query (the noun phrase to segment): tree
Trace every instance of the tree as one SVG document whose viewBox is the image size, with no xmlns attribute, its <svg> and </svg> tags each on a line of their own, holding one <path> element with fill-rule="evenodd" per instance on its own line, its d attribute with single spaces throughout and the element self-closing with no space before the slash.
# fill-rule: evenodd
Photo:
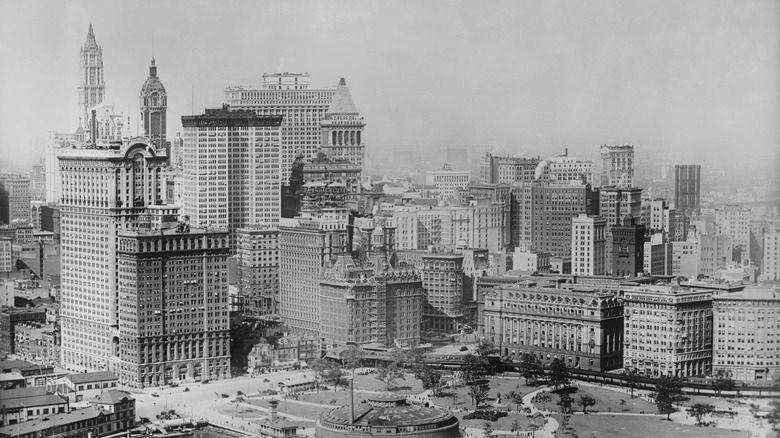
<svg viewBox="0 0 780 438">
<path fill-rule="evenodd" d="M 733 379 L 731 370 L 723 369 L 717 369 L 713 377 L 712 385 L 716 392 L 716 396 L 719 397 L 721 396 L 721 392 L 725 390 L 730 390 L 735 387 L 735 383 Z"/>
<path fill-rule="evenodd" d="M 310 363 L 310 368 L 314 373 L 317 389 L 319 391 L 320 384 L 324 383 L 324 378 L 327 371 L 330 367 L 330 363 L 327 359 L 323 358 L 319 358 Z"/>
<path fill-rule="evenodd" d="M 757 404 L 751 403 L 749 406 L 749 410 L 751 414 L 753 417 L 757 417 L 757 415 L 760 409 L 760 406 Z"/>
<path fill-rule="evenodd" d="M 492 435 L 493 431 L 494 431 L 492 426 L 490 422 L 485 422 L 482 429 L 484 438 L 490 438 Z"/>
<path fill-rule="evenodd" d="M 390 391 L 392 384 L 395 380 L 405 380 L 403 369 L 399 366 L 397 362 L 391 362 L 391 363 L 378 367 L 378 373 L 375 378 L 385 384 L 385 391 Z"/>
<path fill-rule="evenodd" d="M 583 409 L 583 414 L 587 414 L 587 408 L 596 404 L 596 400 L 591 396 L 587 394 L 582 394 L 579 399 L 578 403 Z"/>
<path fill-rule="evenodd" d="M 659 413 L 667 415 L 667 420 L 670 420 L 670 414 L 676 411 L 674 404 L 682 398 L 682 382 L 678 376 L 663 376 L 656 382 L 656 396 L 655 401 Z"/>
<path fill-rule="evenodd" d="M 535 355 L 528 353 L 523 353 L 521 357 L 519 366 L 521 374 L 527 384 L 531 381 L 535 382 L 538 377 L 543 373 L 543 368 L 539 360 Z"/>
<path fill-rule="evenodd" d="M 362 353 L 357 347 L 353 345 L 348 348 L 341 353 L 341 360 L 342 364 L 346 369 L 351 370 L 351 374 L 354 378 L 355 373 L 355 369 L 359 367 L 361 363 Z"/>
<path fill-rule="evenodd" d="M 475 408 L 479 407 L 487 398 L 490 389 L 488 383 L 483 382 L 481 383 L 477 383 L 469 386 L 469 393 Z"/>
<path fill-rule="evenodd" d="M 529 425 L 529 429 L 533 430 L 532 431 L 532 437 L 535 437 L 535 431 L 539 429 L 539 426 L 533 423 Z"/>
<path fill-rule="evenodd" d="M 514 432 L 520 430 L 520 425 L 518 420 L 516 419 L 515 418 L 511 424 L 511 432 Z"/>
<path fill-rule="evenodd" d="M 415 347 L 410 349 L 401 351 L 401 361 L 403 365 L 410 368 L 414 368 L 419 365 L 424 364 L 424 349 L 417 347 Z"/>
<path fill-rule="evenodd" d="M 413 367 L 415 378 L 421 381 L 423 389 L 432 391 L 434 397 L 438 397 L 441 395 L 441 391 L 444 386 L 442 380 L 443 376 L 443 372 L 432 367 L 432 366 L 423 363 L 419 363 Z"/>
<path fill-rule="evenodd" d="M 546 410 L 546 404 L 551 402 L 552 398 L 549 394 L 545 393 L 540 393 L 533 397 L 532 402 L 535 404 L 542 404 L 542 410 Z"/>
<path fill-rule="evenodd" d="M 707 414 L 714 412 L 714 406 L 710 404 L 700 403 L 696 403 L 687 410 L 688 414 L 696 418 L 696 424 L 698 425 L 702 424 L 702 418 Z"/>
<path fill-rule="evenodd" d="M 508 393 L 507 394 L 507 398 L 512 402 L 516 404 L 516 410 L 520 411 L 519 406 L 523 404 L 523 396 L 522 392 L 513 390 Z"/>
<path fill-rule="evenodd" d="M 561 413 L 568 414 L 572 413 L 572 407 L 574 400 L 568 392 L 561 392 L 559 396 L 558 406 L 560 407 Z"/>
<path fill-rule="evenodd" d="M 623 370 L 623 374 L 626 378 L 626 381 L 629 387 L 630 391 L 630 396 L 633 400 L 634 396 L 634 389 L 636 388 L 640 375 L 637 369 L 632 367 L 628 367 Z"/>
<path fill-rule="evenodd" d="M 461 363 L 461 370 L 465 383 L 470 386 L 474 383 L 484 379 L 488 372 L 489 365 L 487 359 L 480 356 L 469 353 L 464 356 Z"/>
<path fill-rule="evenodd" d="M 768 422 L 772 425 L 772 429 L 776 431 L 778 424 L 780 424 L 780 400 L 773 400 L 768 403 L 771 409 L 767 417 Z"/>
<path fill-rule="evenodd" d="M 625 411 L 626 410 L 625 407 L 627 403 L 624 399 L 621 399 L 620 402 L 621 407 L 621 411 Z"/>
<path fill-rule="evenodd" d="M 556 358 L 552 362 L 550 366 L 550 382 L 554 387 L 557 391 L 560 387 L 564 387 L 568 385 L 570 381 L 570 373 L 565 363 L 561 360 Z"/>
</svg>

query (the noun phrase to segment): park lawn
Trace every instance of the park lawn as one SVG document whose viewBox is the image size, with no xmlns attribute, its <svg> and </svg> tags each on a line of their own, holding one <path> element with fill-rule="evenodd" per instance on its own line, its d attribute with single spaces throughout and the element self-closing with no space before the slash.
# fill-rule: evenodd
<svg viewBox="0 0 780 438">
<path fill-rule="evenodd" d="M 743 438 L 747 435 L 745 431 L 729 430 L 710 427 L 700 427 L 667 421 L 661 416 L 596 415 L 570 415 L 569 426 L 573 428 L 575 433 L 581 437 L 606 438 L 643 438 L 650 437 L 723 438 Z M 560 428 L 557 436 L 564 437 L 572 435 L 564 435 Z M 561 423 L 563 418 L 560 414 L 554 417 Z"/>
<path fill-rule="evenodd" d="M 320 414 L 331 409 L 327 407 L 317 407 L 308 405 L 296 404 L 293 399 L 286 401 L 280 401 L 278 404 L 278 412 L 283 416 L 287 414 L 309 419 L 313 421 L 317 419 Z M 227 407 L 219 410 L 221 412 L 226 413 L 232 416 L 239 417 L 242 411 L 244 412 L 244 418 L 249 418 L 248 415 L 251 411 L 253 417 L 265 417 L 268 415 L 266 411 L 255 410 L 241 406 L 237 410 L 235 404 L 232 404 Z M 267 409 L 269 408 L 268 400 L 261 400 L 249 398 L 244 402 L 254 406 L 258 406 Z M 291 418 L 288 418 L 289 421 L 303 426 L 310 427 L 310 422 L 297 421 Z M 222 409 L 227 409 L 230 411 L 226 412 Z"/>
<path fill-rule="evenodd" d="M 505 417 L 499 418 L 496 422 L 492 422 L 491 425 L 495 431 L 511 431 L 512 423 L 517 420 L 520 430 L 530 430 L 530 425 L 534 424 L 534 419 L 529 417 L 524 414 L 511 414 Z M 461 426 L 482 429 L 484 425 L 489 420 L 477 420 L 479 419 L 464 420 L 462 417 L 468 413 L 462 412 L 456 414 L 456 415 L 460 421 Z M 540 427 L 543 425 L 541 419 L 535 421 L 535 424 Z"/>
<path fill-rule="evenodd" d="M 348 391 L 342 390 L 337 391 L 324 391 L 299 394 L 298 400 L 328 406 L 332 408 L 348 405 Z M 354 403 L 357 405 L 368 399 L 373 393 L 357 392 L 356 390 L 353 394 Z"/>
<path fill-rule="evenodd" d="M 574 392 L 569 393 L 574 400 L 572 406 L 572 410 L 581 412 L 583 408 L 577 403 L 581 395 L 586 394 L 592 396 L 596 401 L 596 405 L 588 407 L 588 412 L 615 412 L 652 413 L 656 412 L 656 408 L 655 404 L 638 397 L 631 399 L 629 394 L 625 394 L 620 392 L 602 388 L 586 386 L 580 386 L 572 385 L 567 389 Z M 559 396 L 555 393 L 551 393 L 552 401 L 545 406 L 550 410 L 558 411 L 559 407 L 557 404 L 559 400 Z M 621 406 L 620 401 L 623 400 L 627 401 L 625 406 Z M 540 405 L 536 407 L 543 408 Z"/>
<path fill-rule="evenodd" d="M 689 395 L 685 394 L 686 399 L 681 402 L 681 406 L 691 406 L 698 403 L 701 403 L 713 405 L 717 410 L 727 410 L 731 408 L 735 409 L 740 406 L 736 398 L 720 398 L 711 396 L 693 395 Z"/>
<path fill-rule="evenodd" d="M 507 399 L 507 394 L 512 391 L 520 392 L 524 395 L 540 388 L 524 385 L 524 380 L 512 377 L 494 377 L 488 381 L 490 388 L 489 397 L 487 404 L 489 405 L 495 402 L 498 394 L 501 394 L 501 402 L 507 404 L 510 410 L 515 410 L 517 405 Z M 469 392 L 469 386 L 460 384 L 453 388 L 446 388 L 443 390 L 444 396 L 434 398 L 433 402 L 435 406 L 445 408 L 463 408 L 474 409 Z M 452 395 L 457 394 L 454 401 Z"/>
</svg>

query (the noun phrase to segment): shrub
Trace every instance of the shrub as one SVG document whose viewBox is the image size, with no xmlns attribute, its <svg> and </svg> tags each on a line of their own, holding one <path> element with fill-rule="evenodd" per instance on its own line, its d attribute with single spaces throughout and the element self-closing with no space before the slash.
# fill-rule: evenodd
<svg viewBox="0 0 780 438">
<path fill-rule="evenodd" d="M 507 416 L 507 412 L 487 410 L 479 410 L 468 414 L 463 417 L 466 420 L 470 419 L 487 420 L 493 422 L 497 421 L 500 418 Z"/>
</svg>

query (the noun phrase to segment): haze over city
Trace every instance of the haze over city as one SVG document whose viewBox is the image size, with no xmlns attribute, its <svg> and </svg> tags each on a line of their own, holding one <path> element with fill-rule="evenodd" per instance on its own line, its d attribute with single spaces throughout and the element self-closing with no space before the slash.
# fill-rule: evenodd
<svg viewBox="0 0 780 438">
<path fill-rule="evenodd" d="M 226 85 L 258 85 L 263 72 L 309 72 L 314 87 L 334 87 L 344 76 L 368 125 L 366 157 L 394 145 L 441 146 L 505 145 L 508 152 L 551 153 L 593 153 L 600 144 L 634 143 L 639 148 L 673 151 L 684 161 L 741 154 L 776 159 L 780 143 L 779 37 L 780 4 L 771 1 L 627 2 L 302 2 L 21 2 L 1 1 L 0 6 L 0 56 L 5 60 L 0 70 L 0 155 L 3 161 L 26 166 L 39 159 L 49 131 L 72 132 L 77 124 L 78 49 L 91 22 L 104 53 L 106 100 L 131 117 L 131 131 L 135 133 L 138 117 L 138 93 L 153 55 L 168 91 L 168 138 L 181 130 L 180 116 L 221 106 Z"/>
</svg>

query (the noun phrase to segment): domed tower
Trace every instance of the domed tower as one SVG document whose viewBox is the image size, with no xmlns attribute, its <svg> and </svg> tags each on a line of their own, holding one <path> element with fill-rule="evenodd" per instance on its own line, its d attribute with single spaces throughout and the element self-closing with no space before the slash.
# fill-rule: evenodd
<svg viewBox="0 0 780 438">
<path fill-rule="evenodd" d="M 102 48 L 97 44 L 91 23 L 90 23 L 86 41 L 81 48 L 80 57 L 80 80 L 78 88 L 80 127 L 84 128 L 88 128 L 90 118 L 89 109 L 103 102 L 105 95 L 105 86 L 103 78 Z"/>
<path fill-rule="evenodd" d="M 153 141 L 157 148 L 166 147 L 166 124 L 167 96 L 165 88 L 157 76 L 157 70 L 154 58 L 152 58 L 149 70 L 149 76 L 143 85 L 140 94 L 140 117 L 143 127 L 142 135 Z"/>
</svg>

